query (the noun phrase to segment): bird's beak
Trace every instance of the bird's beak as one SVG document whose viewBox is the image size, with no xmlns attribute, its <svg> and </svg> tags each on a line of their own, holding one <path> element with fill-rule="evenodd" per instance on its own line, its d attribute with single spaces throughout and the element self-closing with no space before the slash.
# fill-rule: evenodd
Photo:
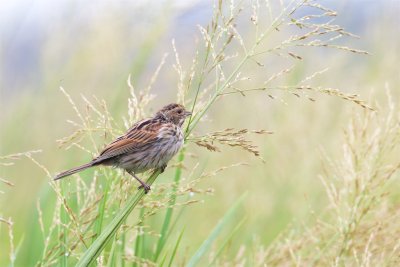
<svg viewBox="0 0 400 267">
<path fill-rule="evenodd" d="M 185 116 L 187 117 L 192 115 L 192 112 L 186 111 L 185 112 Z"/>
</svg>

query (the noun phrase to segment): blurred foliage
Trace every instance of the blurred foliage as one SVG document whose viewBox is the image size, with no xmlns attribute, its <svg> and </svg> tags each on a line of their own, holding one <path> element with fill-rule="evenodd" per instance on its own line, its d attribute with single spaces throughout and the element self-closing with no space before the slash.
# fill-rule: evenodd
<svg viewBox="0 0 400 267">
<path fill-rule="evenodd" d="M 246 253 L 255 255 L 259 247 L 266 247 L 288 228 L 301 232 L 304 225 L 315 224 L 315 215 L 324 212 L 329 202 L 325 189 L 318 176 L 324 172 L 323 157 L 340 158 L 344 141 L 342 133 L 352 117 L 360 112 L 361 108 L 346 101 L 321 95 L 314 101 L 292 95 L 280 96 L 273 99 L 267 95 L 248 94 L 244 97 L 238 94 L 212 108 L 196 133 L 203 134 L 229 128 L 265 129 L 273 131 L 274 135 L 253 137 L 265 162 L 255 160 L 253 155 L 234 148 L 223 148 L 224 154 L 209 152 L 190 143 L 189 165 L 200 164 L 197 172 L 213 170 L 240 162 L 247 162 L 252 165 L 230 169 L 202 181 L 201 189 L 214 188 L 213 194 L 202 196 L 204 201 L 184 210 L 175 229 L 185 228 L 183 238 L 178 230 L 171 239 L 179 241 L 167 245 L 171 251 L 179 243 L 178 253 L 180 260 L 193 254 L 211 232 L 221 217 L 244 192 L 249 192 L 229 229 L 234 228 L 246 216 L 246 220 L 225 248 L 233 259 L 244 244 L 248 247 Z M 56 140 L 71 133 L 74 127 L 66 121 L 76 116 L 70 105 L 58 88 L 62 86 L 76 100 L 82 95 L 106 100 L 118 128 L 123 130 L 128 98 L 130 94 L 126 81 L 130 73 L 135 87 L 142 88 L 146 87 L 163 54 L 170 53 L 164 68 L 153 86 L 156 97 L 149 108 L 153 110 L 175 99 L 179 77 L 171 66 L 174 62 L 171 38 L 176 37 L 175 42 L 183 63 L 188 65 L 193 55 L 192 46 L 200 38 L 195 29 L 196 22 L 180 31 L 185 17 L 197 11 L 195 7 L 179 11 L 166 4 L 152 14 L 150 5 L 138 10 L 133 17 L 130 7 L 114 9 L 108 14 L 104 8 L 87 17 L 83 26 L 74 20 L 70 25 L 67 19 L 52 25 L 49 36 L 40 44 L 34 74 L 40 76 L 32 80 L 34 86 L 21 82 L 14 88 L 2 88 L 0 123 L 1 128 L 0 155 L 4 156 L 22 151 L 43 150 L 33 158 L 49 168 L 52 174 L 89 160 L 91 156 L 74 147 L 68 150 L 59 150 Z M 370 52 L 368 56 L 355 55 L 336 50 L 317 49 L 301 51 L 302 57 L 312 59 L 298 62 L 291 73 L 284 78 L 284 83 L 292 84 L 328 65 L 330 69 L 313 81 L 321 86 L 340 88 L 347 93 L 357 93 L 379 110 L 388 105 L 384 87 L 390 88 L 394 103 L 400 101 L 400 78 L 398 71 L 400 35 L 393 23 L 397 21 L 396 8 L 385 4 L 381 16 L 374 16 L 359 28 L 360 39 L 352 40 L 351 46 L 360 47 Z M 48 183 L 49 177 L 25 155 L 21 155 L 11 166 L 1 166 L 0 177 L 12 182 L 12 187 L 0 181 L 0 218 L 6 218 L 6 223 L 0 223 L 0 266 L 6 265 L 9 259 L 8 224 L 13 221 L 13 240 L 18 252 L 16 266 L 27 266 L 41 259 L 44 241 L 41 233 L 37 206 L 40 202 L 44 224 L 51 224 L 52 214 L 48 213 L 56 207 L 56 196 Z M 264 80 L 282 67 L 278 57 L 276 62 L 265 62 L 262 69 L 250 66 L 246 71 L 253 71 Z M 163 210 L 147 219 L 146 224 L 159 230 L 165 214 Z M 399 204 L 399 183 L 392 185 L 389 201 Z M 347 24 L 355 9 L 346 9 L 344 5 L 339 11 L 339 22 L 343 16 Z M 155 183 L 170 183 L 173 179 L 173 172 L 169 169 Z M 81 174 L 82 179 L 91 179 L 93 170 Z M 75 101 L 80 110 L 86 110 L 84 101 Z M 98 137 L 98 150 L 104 146 L 105 140 Z M 2 48 L 2 61 L 8 48 Z M 358 8 L 363 9 L 365 4 L 360 1 Z M 2 65 L 2 76 L 6 66 Z"/>
</svg>

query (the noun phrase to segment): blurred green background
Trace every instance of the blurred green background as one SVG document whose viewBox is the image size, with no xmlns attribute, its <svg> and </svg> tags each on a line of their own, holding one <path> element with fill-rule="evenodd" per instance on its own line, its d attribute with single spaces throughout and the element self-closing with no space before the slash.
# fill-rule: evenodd
<svg viewBox="0 0 400 267">
<path fill-rule="evenodd" d="M 176 99 L 178 77 L 171 66 L 175 62 L 170 39 L 174 38 L 183 64 L 189 67 L 195 41 L 200 38 L 196 25 L 209 23 L 213 5 L 207 1 L 101 1 L 94 2 L 67 1 L 2 1 L 0 8 L 1 49 L 0 54 L 0 108 L 0 156 L 30 150 L 43 150 L 34 157 L 54 174 L 62 170 L 88 161 L 91 157 L 75 148 L 66 151 L 58 148 L 56 140 L 68 135 L 74 128 L 65 121 L 77 116 L 59 89 L 60 85 L 84 108 L 80 96 L 95 96 L 108 102 L 111 113 L 122 130 L 129 92 L 126 81 L 130 73 L 136 89 L 146 87 L 163 54 L 169 53 L 166 63 L 152 89 L 157 98 L 151 103 L 151 111 Z M 321 150 L 332 158 L 341 153 L 342 133 L 349 120 L 349 114 L 360 107 L 334 97 L 319 95 L 314 102 L 288 95 L 283 97 L 284 102 L 250 93 L 247 97 L 233 96 L 227 101 L 222 100 L 210 110 L 206 121 L 200 125 L 198 132 L 203 133 L 230 128 L 267 129 L 275 134 L 254 138 L 266 163 L 237 149 L 223 149 L 223 153 L 211 153 L 189 143 L 189 152 L 197 155 L 193 162 L 199 161 L 201 168 L 212 170 L 238 162 L 246 162 L 251 165 L 227 170 L 201 184 L 203 188 L 213 187 L 215 191 L 213 195 L 204 197 L 205 203 L 189 206 L 182 219 L 188 234 L 182 241 L 183 247 L 190 251 L 197 247 L 223 214 L 244 191 L 249 192 L 240 215 L 249 218 L 237 237 L 238 244 L 250 242 L 255 238 L 267 245 L 291 223 L 308 221 L 313 210 L 318 213 L 328 202 L 322 185 L 317 177 L 322 168 Z M 287 77 L 287 83 L 299 80 L 316 71 L 329 67 L 329 71 L 317 79 L 317 85 L 338 88 L 348 93 L 356 93 L 373 105 L 385 98 L 384 87 L 389 87 L 396 102 L 400 99 L 400 74 L 398 65 L 400 61 L 400 2 L 395 0 L 379 1 L 352 1 L 325 3 L 339 12 L 338 23 L 362 38 L 346 40 L 345 45 L 369 51 L 372 55 L 364 56 L 327 49 L 307 49 L 302 52 L 303 61 L 297 65 L 295 71 Z M 54 196 L 45 174 L 28 159 L 24 158 L 9 167 L 1 166 L 0 176 L 8 179 L 16 185 L 10 188 L 0 182 L 0 216 L 14 220 L 14 242 L 24 239 L 19 256 L 21 265 L 37 261 L 37 251 L 23 244 L 43 243 L 38 230 L 36 202 L 39 197 L 48 201 L 49 208 L 54 205 Z M 0 230 L 0 264 L 7 261 L 8 244 L 6 231 L 3 226 Z M 279 62 L 278 57 L 276 62 L 265 62 L 266 74 L 271 74 Z M 156 182 L 166 182 L 172 180 L 172 172 L 167 171 Z M 162 216 L 152 218 L 155 225 Z"/>
</svg>

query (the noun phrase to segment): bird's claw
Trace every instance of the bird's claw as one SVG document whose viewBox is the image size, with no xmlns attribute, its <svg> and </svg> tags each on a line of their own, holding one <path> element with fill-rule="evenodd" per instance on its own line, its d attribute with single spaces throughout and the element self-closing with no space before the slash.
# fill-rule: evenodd
<svg viewBox="0 0 400 267">
<path fill-rule="evenodd" d="M 138 189 L 142 189 L 143 188 L 145 192 L 146 195 L 151 189 L 150 185 L 144 183 L 144 184 L 139 186 Z"/>
</svg>

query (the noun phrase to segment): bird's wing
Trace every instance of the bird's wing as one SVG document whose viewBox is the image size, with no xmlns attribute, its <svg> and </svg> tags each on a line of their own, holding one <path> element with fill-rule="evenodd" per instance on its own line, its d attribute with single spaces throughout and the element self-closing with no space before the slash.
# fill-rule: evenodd
<svg viewBox="0 0 400 267">
<path fill-rule="evenodd" d="M 101 162 L 108 159 L 127 153 L 131 153 L 136 151 L 145 149 L 150 145 L 154 143 L 159 139 L 158 136 L 159 131 L 162 126 L 161 122 L 157 120 L 152 119 L 148 119 L 139 122 L 134 125 L 130 128 L 126 134 L 118 138 L 114 141 L 105 147 L 98 157 L 93 160 L 96 162 Z"/>
</svg>

